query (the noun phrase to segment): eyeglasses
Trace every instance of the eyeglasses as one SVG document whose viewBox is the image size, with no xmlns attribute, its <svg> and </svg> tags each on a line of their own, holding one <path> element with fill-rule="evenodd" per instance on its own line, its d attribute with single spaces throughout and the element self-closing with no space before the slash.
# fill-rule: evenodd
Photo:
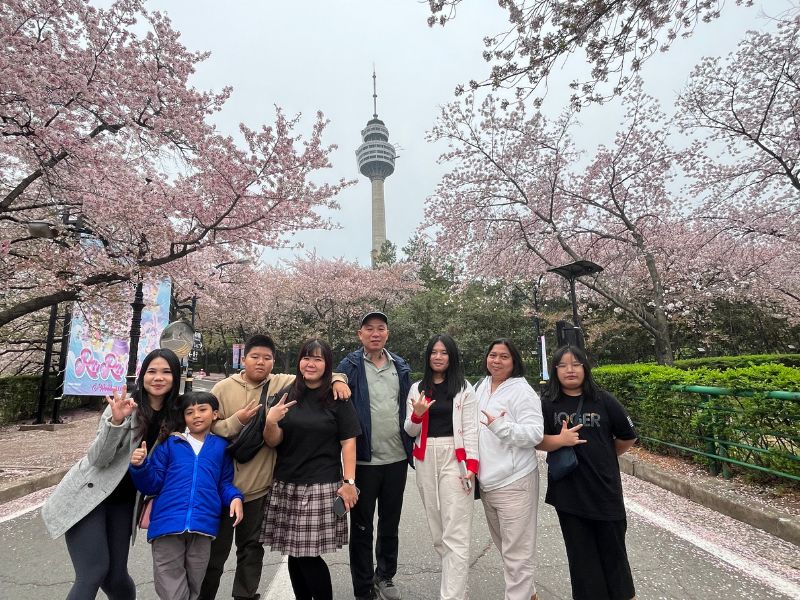
<svg viewBox="0 0 800 600">
<path fill-rule="evenodd" d="M 575 362 L 573 363 L 560 363 L 556 365 L 556 368 L 560 370 L 564 370 L 570 368 L 577 370 L 583 366 L 583 364 L 579 362 Z"/>
</svg>

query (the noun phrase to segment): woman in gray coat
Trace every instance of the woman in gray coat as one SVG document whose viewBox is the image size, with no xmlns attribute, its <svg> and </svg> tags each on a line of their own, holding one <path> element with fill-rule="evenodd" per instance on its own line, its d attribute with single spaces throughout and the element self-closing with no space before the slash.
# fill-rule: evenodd
<svg viewBox="0 0 800 600">
<path fill-rule="evenodd" d="M 148 354 L 142 363 L 135 392 L 128 399 L 124 388 L 106 399 L 108 404 L 101 418 L 96 438 L 85 455 L 67 474 L 42 507 L 42 515 L 49 533 L 54 539 L 63 534 L 77 576 L 66 600 L 95 600 L 99 588 L 112 600 L 135 600 L 136 589 L 127 569 L 128 553 L 133 527 L 137 493 L 128 471 L 131 454 L 144 440 L 150 450 L 163 438 L 171 421 L 180 381 L 180 361 L 171 350 L 157 349 Z"/>
</svg>

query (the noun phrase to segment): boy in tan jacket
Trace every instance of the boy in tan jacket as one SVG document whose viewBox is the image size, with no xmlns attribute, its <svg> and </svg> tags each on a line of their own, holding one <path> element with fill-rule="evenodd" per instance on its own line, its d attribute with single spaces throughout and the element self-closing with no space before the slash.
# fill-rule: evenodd
<svg viewBox="0 0 800 600">
<path fill-rule="evenodd" d="M 235 530 L 237 563 L 232 592 L 234 600 L 256 600 L 262 569 L 264 547 L 259 541 L 264 513 L 264 499 L 268 488 L 272 482 L 276 451 L 265 444 L 252 459 L 245 463 L 234 462 L 234 484 L 244 495 L 244 517 Z M 267 385 L 267 395 L 271 395 L 294 382 L 295 374 L 272 374 L 276 350 L 273 340 L 266 335 L 255 335 L 245 343 L 243 363 L 244 370 L 218 382 L 211 391 L 219 399 L 219 417 L 212 429 L 213 433 L 229 439 L 234 438 L 257 413 L 263 387 Z M 200 600 L 211 600 L 215 598 L 227 558 L 234 538 L 233 519 L 224 513 L 218 535 L 212 543 L 211 554 L 199 597 Z M 348 399 L 350 394 L 346 376 L 334 373 L 334 396 L 340 399 Z"/>
</svg>

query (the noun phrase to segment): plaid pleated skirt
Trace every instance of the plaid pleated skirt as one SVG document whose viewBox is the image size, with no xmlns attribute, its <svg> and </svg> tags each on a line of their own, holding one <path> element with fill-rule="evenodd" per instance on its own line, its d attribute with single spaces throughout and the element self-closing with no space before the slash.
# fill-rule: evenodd
<svg viewBox="0 0 800 600">
<path fill-rule="evenodd" d="M 298 557 L 319 555 L 336 551 L 348 543 L 347 517 L 338 518 L 334 513 L 332 507 L 341 483 L 297 484 L 274 480 L 267 494 L 260 542 L 275 551 Z"/>
</svg>

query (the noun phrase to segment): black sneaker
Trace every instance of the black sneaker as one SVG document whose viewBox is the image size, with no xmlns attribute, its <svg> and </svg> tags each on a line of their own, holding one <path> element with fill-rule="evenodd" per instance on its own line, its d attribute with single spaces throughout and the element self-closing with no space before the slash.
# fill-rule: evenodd
<svg viewBox="0 0 800 600">
<path fill-rule="evenodd" d="M 399 589 L 396 587 L 391 579 L 385 579 L 381 580 L 377 580 L 374 587 L 377 597 L 381 600 L 401 600 L 401 595 Z"/>
</svg>

